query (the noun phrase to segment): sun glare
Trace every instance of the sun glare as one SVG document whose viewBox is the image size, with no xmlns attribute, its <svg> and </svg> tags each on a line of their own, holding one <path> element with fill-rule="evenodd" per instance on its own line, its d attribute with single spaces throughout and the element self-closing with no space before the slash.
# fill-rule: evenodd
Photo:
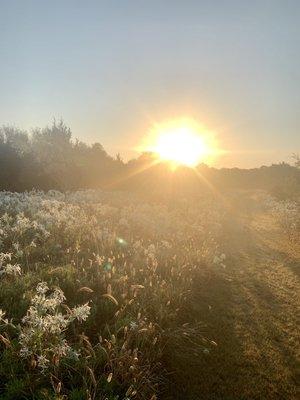
<svg viewBox="0 0 300 400">
<path fill-rule="evenodd" d="M 160 161 L 168 161 L 176 165 L 180 164 L 192 167 L 196 166 L 200 161 L 206 161 L 212 152 L 212 148 L 209 142 L 207 133 L 194 122 L 192 121 L 182 120 L 184 121 L 174 121 L 163 124 L 157 125 L 151 131 L 146 150 L 155 153 Z"/>
</svg>

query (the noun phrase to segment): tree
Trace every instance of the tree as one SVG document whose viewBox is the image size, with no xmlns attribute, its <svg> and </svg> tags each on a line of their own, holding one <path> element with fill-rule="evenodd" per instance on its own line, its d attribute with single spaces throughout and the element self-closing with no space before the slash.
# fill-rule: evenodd
<svg viewBox="0 0 300 400">
<path fill-rule="evenodd" d="M 293 156 L 292 156 L 294 160 L 294 165 L 298 168 L 300 168 L 300 158 L 299 154 L 293 154 Z"/>
</svg>

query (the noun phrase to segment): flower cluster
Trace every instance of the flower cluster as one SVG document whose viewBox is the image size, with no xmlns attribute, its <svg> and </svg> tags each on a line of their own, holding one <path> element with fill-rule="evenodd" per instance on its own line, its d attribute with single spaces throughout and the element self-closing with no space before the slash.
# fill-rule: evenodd
<svg viewBox="0 0 300 400">
<path fill-rule="evenodd" d="M 178 199 L 172 204 L 147 203 L 134 196 L 123 193 L 92 190 L 61 193 L 56 191 L 19 193 L 0 192 L 0 275 L 7 278 L 1 281 L 10 296 L 3 296 L 3 309 L 9 310 L 14 293 L 21 307 L 12 306 L 9 324 L 4 312 L 0 311 L 0 326 L 4 333 L 2 343 L 10 337 L 12 322 L 16 322 L 17 340 L 12 341 L 12 347 L 16 346 L 15 357 L 43 371 L 45 381 L 54 371 L 61 376 L 67 376 L 61 369 L 70 364 L 67 360 L 80 358 L 80 363 L 73 363 L 75 376 L 73 383 L 76 387 L 80 378 L 85 397 L 102 398 L 103 385 L 97 384 L 104 379 L 121 388 L 117 394 L 123 393 L 124 385 L 128 384 L 127 397 L 137 396 L 137 390 L 141 390 L 141 398 L 153 398 L 153 377 L 158 364 L 163 341 L 175 330 L 179 333 L 188 329 L 180 327 L 182 322 L 194 324 L 189 311 L 192 301 L 192 286 L 200 271 L 212 268 L 214 264 L 224 266 L 225 257 L 220 246 L 225 209 L 217 198 Z M 67 307 L 65 296 L 60 287 L 72 294 L 72 307 Z M 31 375 L 37 387 L 39 374 L 34 371 Z M 69 383 L 62 383 L 67 397 Z M 49 286 L 44 281 L 55 282 L 59 287 Z M 84 334 L 81 326 L 88 319 Z M 34 291 L 37 280 L 41 280 Z M 20 290 L 17 295 L 16 284 Z M 192 328 L 190 332 L 200 331 Z M 6 379 L 10 380 L 9 372 Z"/>
<path fill-rule="evenodd" d="M 21 274 L 21 267 L 19 264 L 15 263 L 11 263 L 12 259 L 12 253 L 0 253 L 0 276 L 3 275 L 5 275 L 16 276 Z"/>
<path fill-rule="evenodd" d="M 19 336 L 19 342 L 21 347 L 20 354 L 22 358 L 29 358 L 35 361 L 38 367 L 44 370 L 53 363 L 57 364 L 62 357 L 69 357 L 77 359 L 80 354 L 68 344 L 65 338 L 64 333 L 67 329 L 70 323 L 76 319 L 80 322 L 84 321 L 88 318 L 90 311 L 90 306 L 87 304 L 70 309 L 66 314 L 61 311 L 62 305 L 65 300 L 64 294 L 60 288 L 55 288 L 51 292 L 45 282 L 40 282 L 37 287 L 35 296 L 31 299 L 31 305 L 22 320 L 21 330 Z"/>
</svg>

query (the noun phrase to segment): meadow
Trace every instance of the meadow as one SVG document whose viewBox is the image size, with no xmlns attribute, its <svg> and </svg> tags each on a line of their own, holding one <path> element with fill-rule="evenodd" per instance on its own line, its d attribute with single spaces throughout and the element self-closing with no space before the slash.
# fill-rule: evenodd
<svg viewBox="0 0 300 400">
<path fill-rule="evenodd" d="M 300 137 L 299 133 L 300 53 L 300 0 L 215 1 L 203 0 L 102 1 L 60 0 L 49 1 L 0 0 L 0 225 L 0 400 L 300 400 Z"/>
<path fill-rule="evenodd" d="M 277 200 L 261 191 L 239 191 L 223 196 L 208 195 L 162 202 L 146 201 L 133 194 L 95 190 L 65 192 L 53 191 L 35 191 L 20 193 L 0 192 L 0 399 L 71 399 L 106 399 L 110 400 L 151 399 L 297 399 L 297 389 L 297 342 L 299 338 L 296 319 L 299 308 L 300 214 L 298 201 Z"/>
</svg>

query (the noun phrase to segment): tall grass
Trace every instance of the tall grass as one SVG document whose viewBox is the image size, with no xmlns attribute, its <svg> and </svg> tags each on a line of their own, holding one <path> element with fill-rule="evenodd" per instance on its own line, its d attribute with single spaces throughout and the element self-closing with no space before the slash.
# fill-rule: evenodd
<svg viewBox="0 0 300 400">
<path fill-rule="evenodd" d="M 170 205 L 148 204 L 126 194 L 91 191 L 63 193 L 51 191 L 46 193 L 35 191 L 21 194 L 5 192 L 0 193 L 0 302 L 1 306 L 0 339 L 0 395 L 1 399 L 141 399 L 155 399 L 168 378 L 162 362 L 166 346 L 184 354 L 190 351 L 200 358 L 211 344 L 207 338 L 203 338 L 198 327 L 200 318 L 193 313 L 192 285 L 200 269 L 207 266 L 215 269 L 225 262 L 220 246 L 224 209 L 214 198 L 175 201 Z"/>
</svg>

